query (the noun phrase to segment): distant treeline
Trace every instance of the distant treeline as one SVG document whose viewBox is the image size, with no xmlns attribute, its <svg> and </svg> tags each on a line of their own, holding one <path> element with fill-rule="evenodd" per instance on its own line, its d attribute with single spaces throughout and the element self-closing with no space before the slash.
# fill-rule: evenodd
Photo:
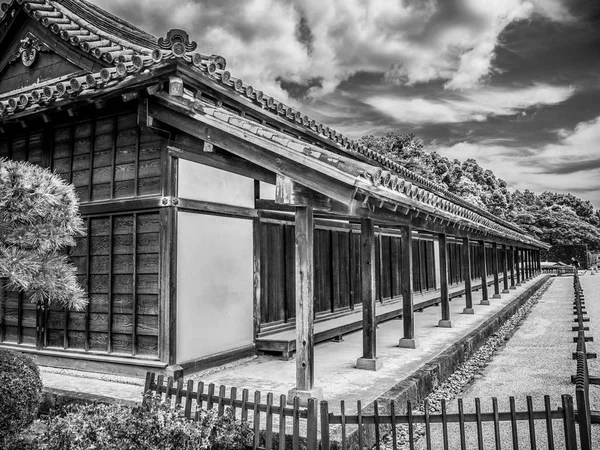
<svg viewBox="0 0 600 450">
<path fill-rule="evenodd" d="M 600 250 L 600 211 L 594 209 L 591 203 L 570 194 L 547 192 L 539 194 L 529 191 L 509 190 L 505 181 L 496 177 L 493 171 L 480 167 L 474 158 L 462 162 L 457 159 L 451 160 L 435 152 L 429 152 L 425 150 L 421 141 L 412 134 L 389 133 L 384 137 L 365 136 L 360 139 L 362 143 L 401 164 L 410 170 L 444 187 L 451 192 L 488 211 L 496 216 L 515 223 L 527 232 L 537 238 L 552 245 L 579 244 L 586 244 L 590 250 Z"/>
</svg>

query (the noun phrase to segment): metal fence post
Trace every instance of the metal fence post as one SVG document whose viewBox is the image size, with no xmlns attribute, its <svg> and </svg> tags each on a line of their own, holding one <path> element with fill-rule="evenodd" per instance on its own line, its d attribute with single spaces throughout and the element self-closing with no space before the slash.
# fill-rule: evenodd
<svg viewBox="0 0 600 450">
<path fill-rule="evenodd" d="M 566 450 L 577 450 L 576 430 L 574 413 L 573 406 L 573 400 L 570 395 L 562 394 L 562 404 L 564 412 L 564 416 L 563 421 L 564 425 Z"/>
</svg>

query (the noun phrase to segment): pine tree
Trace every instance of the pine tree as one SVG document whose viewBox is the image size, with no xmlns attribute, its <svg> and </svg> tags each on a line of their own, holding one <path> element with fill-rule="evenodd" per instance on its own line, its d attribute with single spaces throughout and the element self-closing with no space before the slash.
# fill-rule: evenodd
<svg viewBox="0 0 600 450">
<path fill-rule="evenodd" d="M 8 288 L 31 292 L 31 302 L 57 302 L 71 309 L 82 310 L 87 303 L 87 299 L 76 277 L 76 269 L 70 262 L 65 252 L 66 247 L 75 245 L 75 237 L 85 235 L 83 222 L 79 214 L 77 196 L 73 187 L 48 170 L 30 163 L 13 161 L 0 158 L 0 278 L 8 279 Z"/>
</svg>

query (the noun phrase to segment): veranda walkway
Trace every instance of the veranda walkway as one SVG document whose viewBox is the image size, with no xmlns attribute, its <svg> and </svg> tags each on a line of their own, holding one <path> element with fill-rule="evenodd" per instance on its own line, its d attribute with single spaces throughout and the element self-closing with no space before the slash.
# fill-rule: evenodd
<svg viewBox="0 0 600 450">
<path fill-rule="evenodd" d="M 432 306 L 415 315 L 415 329 L 420 345 L 417 349 L 398 348 L 398 341 L 402 336 L 402 319 L 392 320 L 379 324 L 377 336 L 378 355 L 383 361 L 383 368 L 376 372 L 355 369 L 356 360 L 362 353 L 362 333 L 359 331 L 345 335 L 342 342 L 323 342 L 315 347 L 315 384 L 323 388 L 325 399 L 329 400 L 331 405 L 339 405 L 339 400 L 346 400 L 347 412 L 352 413 L 351 405 L 359 400 L 365 405 L 377 398 L 450 347 L 510 303 L 525 290 L 541 279 L 541 274 L 497 299 L 490 298 L 490 306 L 480 305 L 481 291 L 472 292 L 475 314 L 462 314 L 465 304 L 464 297 L 456 297 L 450 303 L 453 328 L 441 328 L 437 326 L 441 315 L 439 306 Z M 295 360 L 286 361 L 273 356 L 260 356 L 224 368 L 206 370 L 185 378 L 229 387 L 246 388 L 252 391 L 273 392 L 276 399 L 294 386 Z M 94 395 L 109 396 L 123 400 L 140 401 L 143 381 L 118 377 L 113 381 L 107 375 L 97 376 L 80 372 L 51 369 L 41 369 L 44 387 Z M 132 384 L 123 384 L 124 380 Z"/>
</svg>

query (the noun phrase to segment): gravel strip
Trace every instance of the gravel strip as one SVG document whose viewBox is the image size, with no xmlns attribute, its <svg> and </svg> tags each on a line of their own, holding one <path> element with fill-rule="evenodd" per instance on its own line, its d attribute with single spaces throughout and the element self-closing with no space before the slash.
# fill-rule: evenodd
<svg viewBox="0 0 600 450">
<path fill-rule="evenodd" d="M 493 335 L 488 338 L 476 352 L 442 383 L 437 386 L 426 398 L 429 403 L 429 412 L 433 414 L 441 412 L 441 400 L 450 401 L 454 399 L 470 385 L 490 361 L 498 349 L 504 345 L 516 331 L 531 309 L 550 286 L 554 279 L 550 279 L 515 312 Z M 408 450 L 408 425 L 399 425 L 396 427 L 397 433 L 397 445 L 400 450 Z M 414 424 L 413 429 L 413 440 L 415 444 L 425 433 L 425 428 L 423 424 Z M 388 433 L 381 438 L 381 448 L 388 449 L 393 449 L 392 435 Z M 420 401 L 413 409 L 413 413 L 424 414 L 424 402 Z"/>
</svg>

